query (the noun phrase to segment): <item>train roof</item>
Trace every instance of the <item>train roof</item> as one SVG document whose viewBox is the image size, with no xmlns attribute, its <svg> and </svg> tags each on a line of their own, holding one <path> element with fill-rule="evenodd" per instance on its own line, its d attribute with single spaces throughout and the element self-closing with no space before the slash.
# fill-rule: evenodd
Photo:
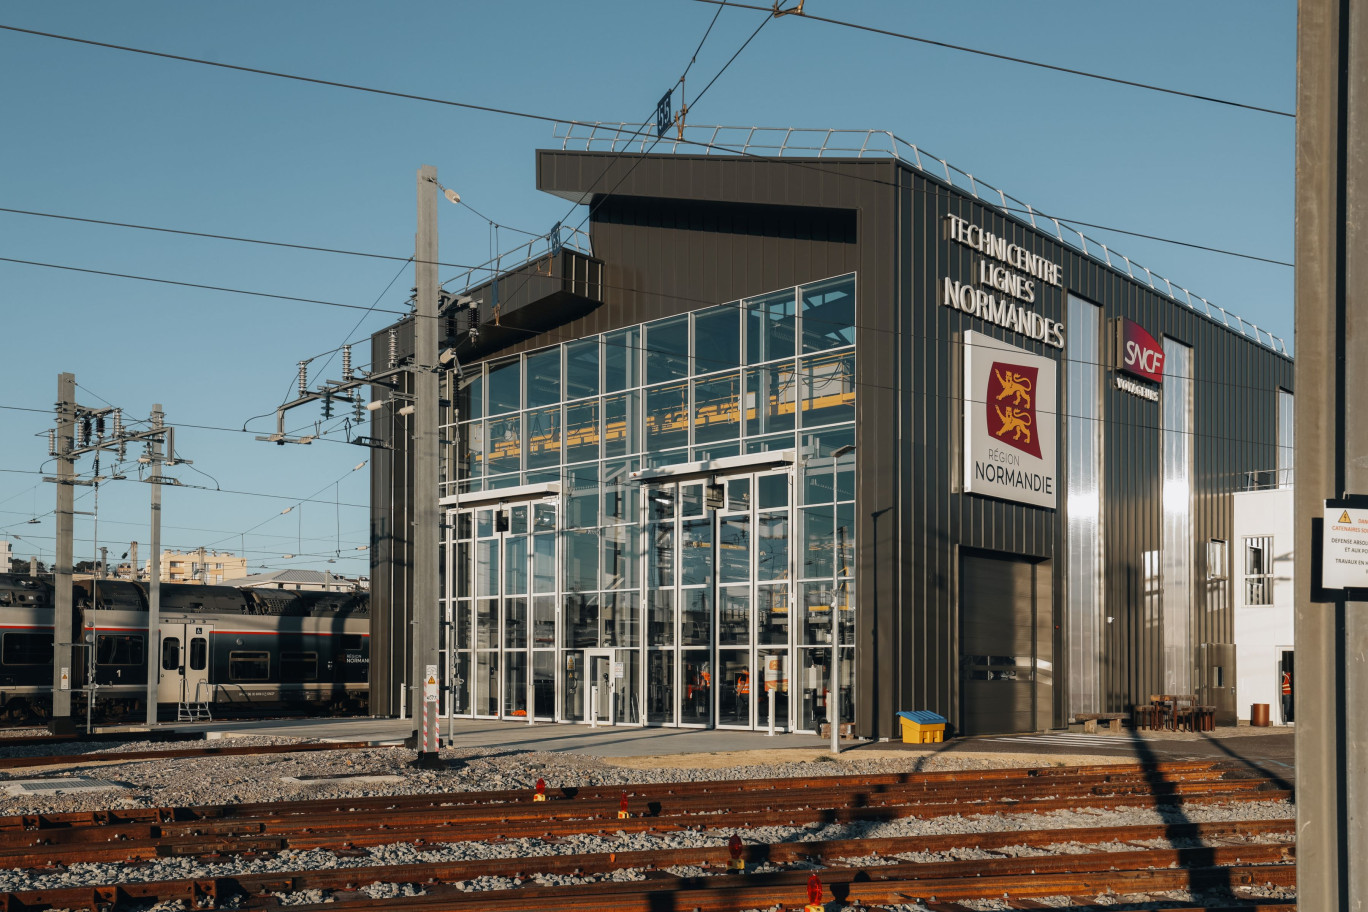
<svg viewBox="0 0 1368 912">
<path fill-rule="evenodd" d="M 229 586 L 207 586 L 195 584 L 161 583 L 160 588 L 160 611 L 167 612 L 217 614 L 248 614 L 294 616 L 369 616 L 369 594 L 363 591 L 333 592 L 294 590 L 245 589 Z M 78 580 L 73 582 L 73 598 L 77 606 L 89 606 L 92 589 L 97 591 L 100 610 L 147 611 L 149 595 L 147 583 L 105 579 L 96 581 Z M 54 607 L 54 590 L 52 578 L 0 572 L 0 606 L 10 605 L 49 608 Z"/>
</svg>

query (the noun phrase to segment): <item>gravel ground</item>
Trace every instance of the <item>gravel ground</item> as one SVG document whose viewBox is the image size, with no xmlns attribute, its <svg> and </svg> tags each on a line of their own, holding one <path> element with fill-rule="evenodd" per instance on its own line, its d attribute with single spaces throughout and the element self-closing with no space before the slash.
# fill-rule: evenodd
<svg viewBox="0 0 1368 912">
<path fill-rule="evenodd" d="M 139 751 L 167 748 L 164 743 L 96 743 L 61 744 L 61 754 L 118 751 L 129 758 L 65 768 L 25 768 L 0 775 L 0 792 L 7 781 L 83 776 L 118 783 L 119 790 L 0 797 L 0 815 L 320 798 L 367 797 L 531 788 L 539 776 L 552 788 L 819 775 L 1062 765 L 1060 757 L 941 754 L 930 758 L 892 754 L 783 762 L 784 752 L 771 752 L 772 762 L 756 764 L 753 751 L 744 756 L 745 765 L 690 768 L 663 765 L 625 766 L 585 755 L 481 749 L 443 750 L 447 769 L 434 771 L 412 769 L 412 751 L 395 748 L 165 760 L 137 758 Z M 553 842 L 531 839 L 416 846 L 404 843 L 374 847 L 364 855 L 339 857 L 325 851 L 293 851 L 247 860 L 232 858 L 211 864 L 173 858 L 135 865 L 78 864 L 55 872 L 0 871 L 0 892 L 243 874 L 594 852 L 602 853 L 725 845 L 731 831 L 574 837 Z M 1296 814 L 1291 803 L 1270 801 L 1167 810 L 1086 808 L 1042 814 L 1001 814 L 834 824 L 811 828 L 765 827 L 739 831 L 748 844 L 1014 830 L 1291 818 Z M 993 858 L 993 853 L 964 849 L 951 853 L 904 853 L 898 859 L 920 862 Z M 534 883 L 552 885 L 594 880 L 641 880 L 643 871 L 620 871 L 599 877 L 535 876 Z M 1155 908 L 1156 901 L 1183 898 L 1188 894 L 1156 894 L 1145 897 L 1107 897 L 1117 910 Z M 375 898 L 418 895 L 421 884 L 372 884 L 362 891 Z M 460 883 L 461 890 L 505 889 L 516 884 L 510 878 L 486 877 Z M 54 747 L 5 746 L 0 739 L 0 757 L 52 754 Z M 1132 846 L 1084 846 L 1070 843 L 1051 852 L 1126 851 Z M 329 897 L 315 892 L 280 896 L 283 904 L 327 901 Z M 243 738 L 232 741 L 234 746 L 281 743 L 288 739 Z M 1271 889 L 1242 895 L 1284 900 L 1290 891 Z M 1043 854 L 1042 850 L 1019 846 L 1002 853 L 1016 855 Z M 981 910 L 1008 908 L 999 903 L 965 904 Z M 1114 762 L 1114 758 L 1068 758 L 1069 762 Z M 686 866 L 675 871 L 683 876 L 706 873 Z M 852 859 L 859 864 L 889 863 L 890 859 Z M 358 781 L 369 776 L 393 777 L 384 781 Z"/>
</svg>

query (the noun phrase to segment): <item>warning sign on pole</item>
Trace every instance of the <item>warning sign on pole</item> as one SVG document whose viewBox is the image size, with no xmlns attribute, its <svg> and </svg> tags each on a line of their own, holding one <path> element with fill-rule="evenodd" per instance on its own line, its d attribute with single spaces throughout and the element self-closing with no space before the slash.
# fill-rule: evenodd
<svg viewBox="0 0 1368 912">
<path fill-rule="evenodd" d="M 68 667 L 62 667 L 60 677 L 60 690 L 65 691 L 70 690 L 70 675 Z"/>
<path fill-rule="evenodd" d="M 1322 588 L 1331 589 L 1368 588 L 1368 498 L 1355 498 L 1351 500 L 1326 500 L 1323 513 Z"/>
<path fill-rule="evenodd" d="M 425 669 L 424 684 L 424 703 L 438 703 L 438 690 L 437 665 L 427 665 Z"/>
</svg>

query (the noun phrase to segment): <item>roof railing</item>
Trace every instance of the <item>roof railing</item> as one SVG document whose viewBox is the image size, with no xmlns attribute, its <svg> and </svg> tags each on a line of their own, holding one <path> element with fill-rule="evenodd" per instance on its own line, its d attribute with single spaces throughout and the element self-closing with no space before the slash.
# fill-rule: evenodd
<svg viewBox="0 0 1368 912">
<path fill-rule="evenodd" d="M 592 251 L 589 235 L 580 229 L 558 224 L 548 235 L 536 237 L 494 257 L 482 264 L 470 267 L 441 282 L 442 287 L 452 286 L 463 293 L 495 277 L 517 269 L 568 248 L 592 257 Z"/>
<path fill-rule="evenodd" d="M 1054 223 L 1056 238 L 1094 260 L 1124 273 L 1185 307 L 1287 357 L 1288 351 L 1283 339 L 1185 289 L 1118 253 L 1124 267 L 1114 262 L 1107 246 L 1088 238 L 1080 231 L 1038 211 L 1031 206 L 888 131 L 821 128 L 714 126 L 685 126 L 682 138 L 676 130 L 657 137 L 654 128 L 622 123 L 559 122 L 554 128 L 563 150 L 656 152 L 781 157 L 893 157 L 933 178 L 942 181 L 1001 211 L 1004 215 L 1038 230 L 1037 215 Z M 935 171 L 927 167 L 926 160 L 940 165 Z M 1203 306 L 1193 303 L 1194 296 Z"/>
</svg>

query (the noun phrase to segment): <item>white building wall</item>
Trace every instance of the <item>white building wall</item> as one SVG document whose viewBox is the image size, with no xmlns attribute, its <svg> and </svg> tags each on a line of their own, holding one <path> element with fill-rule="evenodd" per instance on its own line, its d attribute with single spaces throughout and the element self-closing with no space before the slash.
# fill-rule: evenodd
<svg viewBox="0 0 1368 912">
<path fill-rule="evenodd" d="M 1282 724 L 1279 660 L 1283 650 L 1292 649 L 1294 641 L 1293 543 L 1294 539 L 1293 488 L 1289 487 L 1234 494 L 1233 539 L 1230 546 L 1235 598 L 1234 628 L 1237 654 L 1236 706 L 1240 720 L 1250 720 L 1252 704 L 1267 703 L 1272 724 Z M 1272 537 L 1272 605 L 1248 605 L 1247 539 L 1261 536 Z"/>
</svg>

